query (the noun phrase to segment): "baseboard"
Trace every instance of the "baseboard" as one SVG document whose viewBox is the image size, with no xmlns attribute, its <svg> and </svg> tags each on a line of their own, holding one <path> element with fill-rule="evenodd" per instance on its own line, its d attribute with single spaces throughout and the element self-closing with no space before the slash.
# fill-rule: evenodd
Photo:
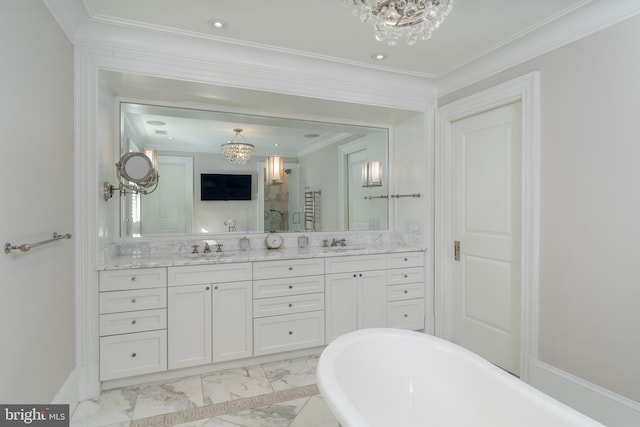
<svg viewBox="0 0 640 427">
<path fill-rule="evenodd" d="M 98 397 L 100 393 L 100 384 L 98 380 L 98 370 L 97 365 L 93 366 L 76 366 L 69 375 L 52 400 L 51 404 L 69 404 L 70 410 L 70 415 L 74 411 L 80 401 Z"/>
<path fill-rule="evenodd" d="M 640 403 L 634 401 L 614 393 L 609 390 L 589 382 L 545 363 L 538 361 L 533 364 L 533 371 L 531 377 L 532 385 L 547 394 L 586 415 L 610 427 L 633 427 L 640 426 Z"/>
<path fill-rule="evenodd" d="M 72 371 L 54 397 L 51 403 L 54 404 L 69 404 L 70 414 L 73 412 L 79 401 L 79 379 L 78 370 L 76 366 Z"/>
</svg>

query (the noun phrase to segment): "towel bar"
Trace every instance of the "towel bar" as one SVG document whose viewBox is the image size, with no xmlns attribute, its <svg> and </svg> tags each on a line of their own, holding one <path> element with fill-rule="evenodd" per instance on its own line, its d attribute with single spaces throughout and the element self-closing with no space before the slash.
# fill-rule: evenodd
<svg viewBox="0 0 640 427">
<path fill-rule="evenodd" d="M 35 247 L 50 243 L 62 239 L 69 239 L 73 236 L 69 233 L 61 235 L 54 231 L 52 238 L 47 240 L 42 241 L 33 243 L 26 243 L 19 245 L 11 245 L 11 243 L 5 243 L 4 248 L 5 253 L 9 254 L 13 250 L 19 250 L 23 252 L 26 252 Z"/>
</svg>

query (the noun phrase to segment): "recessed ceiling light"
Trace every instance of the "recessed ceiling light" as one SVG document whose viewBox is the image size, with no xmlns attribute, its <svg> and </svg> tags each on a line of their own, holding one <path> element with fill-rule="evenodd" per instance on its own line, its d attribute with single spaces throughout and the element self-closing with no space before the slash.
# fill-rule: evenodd
<svg viewBox="0 0 640 427">
<path fill-rule="evenodd" d="M 387 58 L 387 55 L 383 53 L 375 53 L 371 55 L 371 59 L 372 58 L 376 60 L 383 60 Z"/>
<path fill-rule="evenodd" d="M 223 21 L 219 19 L 214 19 L 216 18 L 209 20 L 209 25 L 214 28 L 219 30 L 224 29 L 227 27 L 227 24 Z"/>
<path fill-rule="evenodd" d="M 150 120 L 146 122 L 147 124 L 157 126 L 162 126 L 166 125 L 166 123 L 162 121 L 156 120 Z"/>
</svg>

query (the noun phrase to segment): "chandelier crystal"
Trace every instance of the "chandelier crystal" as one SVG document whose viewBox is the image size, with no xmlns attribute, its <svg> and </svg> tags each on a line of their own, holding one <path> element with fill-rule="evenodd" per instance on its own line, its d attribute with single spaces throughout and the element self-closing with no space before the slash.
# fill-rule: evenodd
<svg viewBox="0 0 640 427">
<path fill-rule="evenodd" d="M 375 28 L 375 36 L 378 41 L 386 41 L 390 45 L 396 45 L 399 39 L 404 39 L 407 45 L 413 45 L 419 40 L 428 40 L 432 34 L 441 24 L 452 9 L 455 0 L 344 0 L 345 6 L 351 7 L 353 14 L 359 17 L 362 22 L 372 22 Z"/>
<path fill-rule="evenodd" d="M 249 159 L 255 150 L 255 146 L 246 142 L 240 142 L 239 139 L 244 138 L 240 133 L 244 130 L 237 128 L 232 130 L 236 133 L 232 140 L 226 143 L 221 145 L 221 151 L 229 162 L 236 164 L 245 164 Z"/>
</svg>

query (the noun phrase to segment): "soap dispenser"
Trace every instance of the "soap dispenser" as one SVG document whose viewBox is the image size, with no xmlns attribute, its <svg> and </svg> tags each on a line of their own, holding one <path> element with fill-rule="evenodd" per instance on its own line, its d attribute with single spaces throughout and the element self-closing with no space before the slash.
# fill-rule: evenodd
<svg viewBox="0 0 640 427">
<path fill-rule="evenodd" d="M 250 246 L 250 240 L 245 236 L 240 239 L 240 249 L 244 251 L 248 250 Z"/>
</svg>

